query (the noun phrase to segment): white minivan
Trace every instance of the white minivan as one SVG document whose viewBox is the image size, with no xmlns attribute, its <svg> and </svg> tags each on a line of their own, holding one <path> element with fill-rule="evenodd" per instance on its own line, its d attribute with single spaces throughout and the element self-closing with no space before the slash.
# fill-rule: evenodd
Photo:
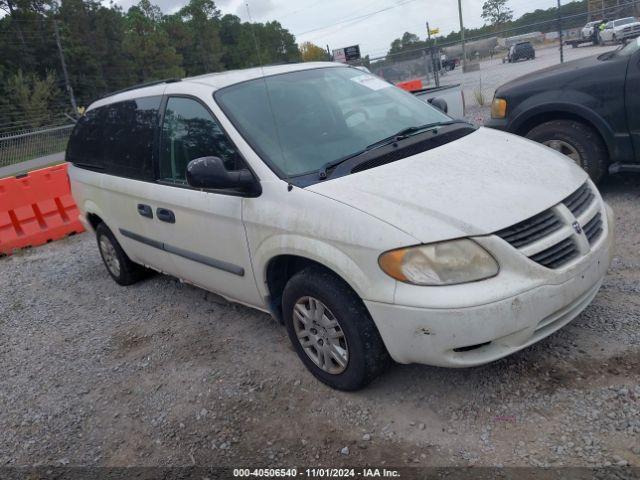
<svg viewBox="0 0 640 480">
<path fill-rule="evenodd" d="M 613 241 L 613 214 L 585 172 L 561 153 L 522 138 L 458 121 L 371 74 L 337 63 L 306 63 L 219 73 L 149 85 L 114 94 L 91 105 L 72 132 L 67 151 L 71 187 L 85 225 L 96 232 L 98 248 L 110 275 L 121 285 L 131 285 L 151 269 L 169 274 L 237 302 L 268 312 L 284 323 L 299 358 L 317 378 L 336 389 L 353 390 L 364 386 L 383 370 L 390 361 L 463 368 L 487 363 L 527 347 L 569 323 L 594 299 L 610 263 Z"/>
</svg>

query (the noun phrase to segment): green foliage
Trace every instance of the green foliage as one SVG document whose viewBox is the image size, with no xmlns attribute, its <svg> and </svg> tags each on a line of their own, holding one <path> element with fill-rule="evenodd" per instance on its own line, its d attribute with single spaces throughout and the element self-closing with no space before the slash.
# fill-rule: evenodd
<svg viewBox="0 0 640 480">
<path fill-rule="evenodd" d="M 481 16 L 484 20 L 495 26 L 499 26 L 513 20 L 513 11 L 508 6 L 508 0 L 488 0 L 483 4 Z"/>
<path fill-rule="evenodd" d="M 25 74 L 20 70 L 14 74 L 9 76 L 4 83 L 4 89 L 6 94 L 0 97 L 0 109 L 4 112 L 4 116 L 9 120 L 25 122 L 24 126 L 33 128 L 48 124 L 52 117 L 50 106 L 57 93 L 56 80 L 55 75 L 49 71 L 43 79 L 32 73 Z"/>
<path fill-rule="evenodd" d="M 180 65 L 182 58 L 171 45 L 168 34 L 161 26 L 162 14 L 158 8 L 150 4 L 149 0 L 141 0 L 139 4 L 130 8 L 125 17 L 126 24 L 125 35 L 123 41 L 123 53 L 131 60 L 133 71 L 134 83 L 142 82 L 148 79 L 176 77 L 182 76 L 184 72 Z"/>
<path fill-rule="evenodd" d="M 44 85 L 52 85 L 51 92 L 47 97 L 48 107 L 56 111 L 58 121 L 63 112 L 71 113 L 54 32 L 54 22 L 57 22 L 70 80 L 79 106 L 86 106 L 98 97 L 133 84 L 165 78 L 196 75 L 211 72 L 277 63 L 300 61 L 300 52 L 293 36 L 277 22 L 257 23 L 242 22 L 236 15 L 222 15 L 213 0 L 191 0 L 177 12 L 167 16 L 149 0 L 140 0 L 126 11 L 112 2 L 109 6 L 98 0 L 0 0 L 0 8 L 7 14 L 0 19 L 0 42 L 2 49 L 0 60 L 0 93 L 1 105 L 16 101 L 13 91 L 20 83 L 21 93 L 31 91 L 30 110 L 39 102 L 44 105 L 42 97 Z M 27 109 L 20 110 L 12 103 L 12 108 L 0 110 L 0 124 L 5 125 L 18 119 L 14 115 L 27 115 Z M 29 123 L 20 117 L 21 125 Z"/>
<path fill-rule="evenodd" d="M 328 55 L 326 51 L 322 48 L 310 42 L 305 42 L 300 45 L 301 60 L 305 62 L 314 61 L 324 61 L 328 60 Z"/>
</svg>

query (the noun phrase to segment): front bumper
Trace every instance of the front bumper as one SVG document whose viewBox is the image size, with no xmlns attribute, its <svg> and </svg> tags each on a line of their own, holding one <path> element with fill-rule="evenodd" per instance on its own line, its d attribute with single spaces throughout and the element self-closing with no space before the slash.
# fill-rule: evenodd
<svg viewBox="0 0 640 480">
<path fill-rule="evenodd" d="M 596 247 L 576 267 L 575 274 L 561 283 L 541 285 L 510 297 L 488 303 L 477 302 L 477 305 L 460 308 L 428 308 L 412 307 L 368 301 L 364 301 L 392 358 L 399 363 L 418 363 L 448 367 L 466 367 L 484 364 L 504 357 L 535 343 L 566 325 L 588 306 L 598 291 L 609 266 L 613 252 L 613 217 L 611 210 L 606 207 L 608 228 Z M 476 282 L 476 290 L 481 282 Z M 446 289 L 451 287 L 436 287 Z"/>
<path fill-rule="evenodd" d="M 624 32 L 617 36 L 619 40 L 624 41 L 634 39 L 640 37 L 640 30 L 633 30 L 635 31 L 625 32 Z"/>
</svg>

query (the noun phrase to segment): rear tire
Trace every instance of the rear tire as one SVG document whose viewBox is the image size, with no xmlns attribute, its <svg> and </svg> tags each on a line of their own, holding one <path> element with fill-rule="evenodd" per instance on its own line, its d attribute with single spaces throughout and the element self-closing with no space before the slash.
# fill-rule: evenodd
<svg viewBox="0 0 640 480">
<path fill-rule="evenodd" d="M 571 158 L 588 173 L 592 180 L 597 184 L 607 173 L 609 159 L 606 147 L 599 134 L 592 128 L 580 122 L 571 120 L 556 120 L 541 124 L 527 133 L 526 138 L 542 143 L 566 154 L 572 153 Z"/>
<path fill-rule="evenodd" d="M 283 294 L 283 315 L 288 334 L 295 350 L 301 360 L 310 372 L 318 379 L 334 389 L 350 391 L 361 389 L 383 372 L 391 361 L 380 335 L 363 302 L 351 288 L 341 279 L 323 268 L 312 266 L 297 273 L 288 281 Z M 323 352 L 328 352 L 328 362 L 326 355 L 322 360 Z"/>
<path fill-rule="evenodd" d="M 111 231 L 104 223 L 100 223 L 96 229 L 96 237 L 99 251 L 108 272 L 115 282 L 123 286 L 131 285 L 148 276 L 149 270 L 131 261 L 119 244 L 117 240 Z"/>
</svg>

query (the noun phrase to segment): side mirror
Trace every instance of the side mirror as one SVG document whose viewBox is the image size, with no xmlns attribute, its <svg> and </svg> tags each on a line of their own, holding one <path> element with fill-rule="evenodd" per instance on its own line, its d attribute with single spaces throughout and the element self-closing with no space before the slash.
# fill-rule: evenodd
<svg viewBox="0 0 640 480">
<path fill-rule="evenodd" d="M 259 185 L 250 171 L 246 169 L 234 171 L 230 171 L 226 169 L 222 160 L 218 157 L 209 156 L 195 159 L 189 162 L 187 166 L 186 173 L 187 183 L 194 188 L 209 189 L 229 189 L 236 188 L 245 190 L 252 193 L 259 193 Z"/>
<path fill-rule="evenodd" d="M 435 98 L 433 98 L 428 100 L 428 101 L 431 105 L 445 113 L 448 113 L 448 106 L 445 100 L 439 97 Z"/>
</svg>

